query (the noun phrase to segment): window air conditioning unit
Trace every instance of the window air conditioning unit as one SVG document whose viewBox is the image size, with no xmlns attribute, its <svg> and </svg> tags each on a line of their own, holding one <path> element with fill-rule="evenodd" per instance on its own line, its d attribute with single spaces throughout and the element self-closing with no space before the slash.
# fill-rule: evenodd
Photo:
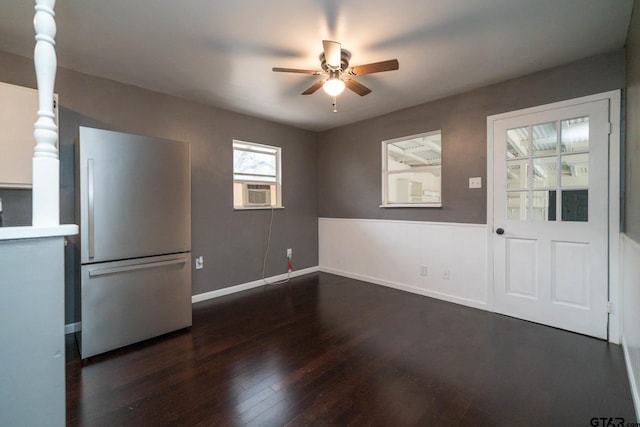
<svg viewBox="0 0 640 427">
<path fill-rule="evenodd" d="M 267 184 L 244 184 L 244 206 L 271 206 L 271 186 Z"/>
</svg>

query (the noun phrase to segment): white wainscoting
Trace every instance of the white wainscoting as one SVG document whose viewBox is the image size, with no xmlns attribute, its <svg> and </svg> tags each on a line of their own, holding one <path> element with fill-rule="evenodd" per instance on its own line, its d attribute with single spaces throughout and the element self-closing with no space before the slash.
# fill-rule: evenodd
<svg viewBox="0 0 640 427">
<path fill-rule="evenodd" d="M 630 383 L 636 412 L 637 419 L 640 420 L 640 297 L 640 244 L 636 242 L 624 234 L 621 234 L 621 275 L 624 306 L 623 323 L 623 336 L 622 340 Z"/>
<path fill-rule="evenodd" d="M 487 233 L 485 224 L 434 223 L 430 222 L 358 219 L 319 218 L 319 263 L 321 271 L 340 275 L 477 308 L 487 309 Z M 427 276 L 421 275 L 421 266 L 427 266 Z M 444 271 L 449 271 L 449 279 L 443 279 Z"/>
</svg>

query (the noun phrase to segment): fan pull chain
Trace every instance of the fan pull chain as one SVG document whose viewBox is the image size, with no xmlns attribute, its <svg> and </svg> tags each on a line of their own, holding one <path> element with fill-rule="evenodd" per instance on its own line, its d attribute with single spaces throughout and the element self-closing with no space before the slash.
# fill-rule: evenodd
<svg viewBox="0 0 640 427">
<path fill-rule="evenodd" d="M 337 97 L 334 96 L 333 99 L 332 108 L 333 106 L 333 112 L 336 113 L 337 113 Z"/>
</svg>

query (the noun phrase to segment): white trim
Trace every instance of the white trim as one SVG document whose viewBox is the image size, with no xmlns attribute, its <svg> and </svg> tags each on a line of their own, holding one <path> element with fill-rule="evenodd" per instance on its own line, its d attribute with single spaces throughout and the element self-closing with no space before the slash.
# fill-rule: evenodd
<svg viewBox="0 0 640 427">
<path fill-rule="evenodd" d="M 397 207 L 406 208 L 418 208 L 441 207 L 443 202 L 425 203 L 395 203 L 389 202 L 389 175 L 410 172 L 418 173 L 427 172 L 436 167 L 440 172 L 442 168 L 442 155 L 440 151 L 440 164 L 424 166 L 405 170 L 397 170 L 389 171 L 389 167 L 388 163 L 389 159 L 388 147 L 393 143 L 415 139 L 424 138 L 435 135 L 439 135 L 442 139 L 442 130 L 439 129 L 418 134 L 395 138 L 382 141 L 382 168 L 381 172 L 382 186 L 382 201 L 379 208 L 393 208 Z M 438 192 L 442 199 L 442 184 L 440 180 L 440 188 Z"/>
<path fill-rule="evenodd" d="M 261 279 L 225 288 L 203 293 L 192 296 L 192 304 L 208 300 L 239 292 L 257 287 L 265 286 L 265 282 Z M 293 278 L 320 271 L 319 266 L 316 266 L 290 272 L 290 277 Z M 82 331 L 81 322 L 76 322 L 65 325 L 65 334 L 69 334 Z M 277 275 L 264 279 L 271 283 L 278 282 L 287 279 L 287 273 Z"/>
<path fill-rule="evenodd" d="M 232 149 L 235 154 L 235 150 L 242 151 L 251 151 L 263 154 L 274 155 L 276 164 L 275 167 L 276 171 L 276 175 L 272 181 L 257 181 L 260 183 L 267 183 L 275 186 L 276 194 L 276 204 L 272 207 L 277 208 L 283 208 L 282 189 L 283 182 L 282 177 L 282 147 L 259 143 L 250 142 L 236 139 L 232 139 Z M 235 205 L 235 184 L 238 183 L 253 182 L 252 180 L 236 179 L 235 166 L 232 165 L 233 173 L 234 205 L 234 210 L 241 210 L 266 208 L 271 209 L 272 206 L 263 207 L 249 207 L 245 206 L 245 193 L 242 194 L 243 205 Z M 240 147 L 236 148 L 236 145 L 248 145 L 257 149 L 253 150 Z M 242 175 L 240 172 L 236 175 Z"/>
<path fill-rule="evenodd" d="M 65 335 L 71 334 L 73 333 L 80 332 L 81 330 L 81 322 L 76 322 L 74 323 L 66 324 L 65 327 Z"/>
<path fill-rule="evenodd" d="M 442 207 L 442 203 L 438 202 L 439 203 L 398 203 L 382 204 L 378 206 L 381 208 L 405 208 L 409 207 L 414 208 L 438 208 Z"/>
<path fill-rule="evenodd" d="M 487 265 L 487 293 L 489 310 L 493 310 L 494 295 L 493 290 L 493 219 L 494 215 L 493 206 L 493 200 L 494 196 L 493 187 L 494 178 L 493 173 L 494 167 L 493 160 L 494 122 L 500 120 L 539 112 L 547 110 L 572 106 L 607 99 L 609 103 L 609 120 L 611 124 L 611 132 L 609 136 L 610 151 L 609 156 L 609 282 L 609 299 L 615 307 L 622 307 L 620 276 L 620 223 L 620 126 L 621 90 L 616 90 L 607 92 L 494 115 L 487 116 Z M 622 333 L 622 322 L 621 309 L 617 308 L 609 315 L 608 340 L 619 345 Z"/>
<path fill-rule="evenodd" d="M 367 282 L 378 285 L 392 288 L 436 299 L 483 310 L 487 311 L 487 305 L 485 302 L 453 296 L 448 294 L 416 287 L 392 281 L 383 280 L 373 277 L 324 267 L 320 267 L 321 272 L 337 275 Z"/>
<path fill-rule="evenodd" d="M 466 223 L 446 222 L 415 221 L 409 220 L 401 220 L 379 219 L 348 218 L 320 217 L 317 219 L 324 221 L 349 222 L 349 221 L 356 222 L 370 222 L 387 223 L 404 224 L 417 225 L 440 226 L 485 228 L 487 224 Z"/>
<path fill-rule="evenodd" d="M 634 304 L 634 298 L 637 299 L 637 279 L 640 269 L 637 264 L 637 254 L 640 254 L 640 244 L 624 233 L 621 233 L 620 238 L 621 245 L 620 256 L 620 277 L 622 285 L 621 295 L 624 295 L 623 304 L 618 310 L 623 313 L 623 331 L 622 344 L 627 372 L 633 399 L 637 420 L 640 420 L 640 391 L 638 387 L 640 383 L 640 378 L 638 378 L 640 366 L 640 359 L 630 351 L 630 337 L 632 340 L 631 346 L 638 342 L 638 334 L 640 330 L 637 320 L 636 306 Z M 631 358 L 635 356 L 635 360 Z"/>
<path fill-rule="evenodd" d="M 623 335 L 622 340 L 622 345 L 626 367 L 627 368 L 628 378 L 631 390 L 634 407 L 636 414 L 636 419 L 640 421 L 640 392 L 637 387 L 634 379 L 636 378 L 631 361 L 630 356 L 625 338 Z"/>
<path fill-rule="evenodd" d="M 615 308 L 609 317 L 609 341 L 617 344 L 621 343 L 623 331 L 623 300 L 622 296 L 623 288 L 621 281 L 620 266 L 620 231 L 620 212 L 621 206 L 620 202 L 621 188 L 620 176 L 621 144 L 621 90 L 608 92 L 610 132 L 609 139 L 609 265 L 609 300 Z"/>
<path fill-rule="evenodd" d="M 48 227 L 22 226 L 20 227 L 4 227 L 0 228 L 0 240 L 28 239 L 33 238 L 53 237 L 74 235 L 78 234 L 78 226 L 74 224 L 69 224 L 67 225 L 63 225 Z"/>
<path fill-rule="evenodd" d="M 220 297 L 250 289 L 262 286 L 265 286 L 265 281 L 261 279 L 225 288 L 199 294 L 192 296 L 192 302 L 193 304 L 207 300 Z M 318 266 L 315 266 L 291 272 L 290 277 L 293 278 L 320 271 Z M 287 279 L 287 273 L 274 276 L 265 279 L 266 281 L 271 283 L 275 282 L 279 282 Z"/>
<path fill-rule="evenodd" d="M 283 206 L 255 206 L 251 207 L 245 206 L 246 207 L 238 206 L 234 206 L 234 211 L 258 210 L 280 210 L 286 208 Z"/>
<path fill-rule="evenodd" d="M 557 102 L 508 112 L 492 115 L 487 117 L 487 123 L 508 118 L 511 118 L 536 113 L 552 109 L 562 108 L 607 99 L 613 99 L 617 98 L 620 99 L 620 90 L 614 90 L 612 91 L 606 92 Z"/>
</svg>

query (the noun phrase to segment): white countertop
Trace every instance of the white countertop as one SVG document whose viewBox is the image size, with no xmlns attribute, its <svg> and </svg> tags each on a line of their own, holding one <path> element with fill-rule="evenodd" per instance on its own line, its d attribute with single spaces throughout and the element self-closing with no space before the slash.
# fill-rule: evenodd
<svg viewBox="0 0 640 427">
<path fill-rule="evenodd" d="M 25 239 L 49 237 L 74 235 L 78 234 L 78 226 L 74 224 L 65 224 L 51 227 L 34 227 L 30 226 L 12 227 L 0 227 L 0 241 L 5 240 Z"/>
</svg>

